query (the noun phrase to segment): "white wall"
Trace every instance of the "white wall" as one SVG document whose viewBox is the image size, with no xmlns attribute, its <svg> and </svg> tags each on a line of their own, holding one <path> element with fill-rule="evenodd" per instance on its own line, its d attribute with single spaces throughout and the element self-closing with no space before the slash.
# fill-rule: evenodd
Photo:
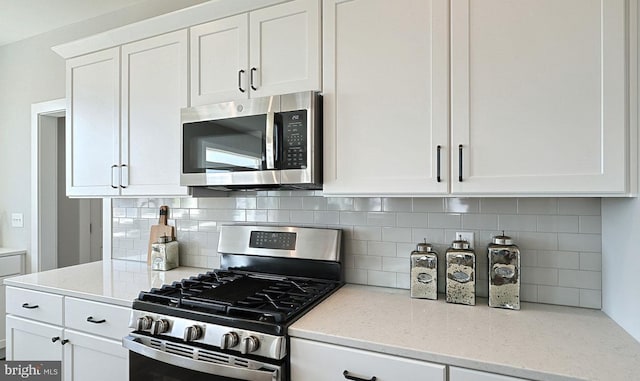
<svg viewBox="0 0 640 381">
<path fill-rule="evenodd" d="M 51 47 L 145 19 L 203 2 L 205 0 L 148 0 L 134 6 L 69 26 L 22 41 L 0 47 L 0 164 L 0 237 L 0 246 L 30 249 L 30 165 L 30 113 L 31 104 L 65 97 L 65 61 L 52 51 Z M 11 228 L 9 217 L 12 212 L 24 213 L 24 228 Z"/>
<path fill-rule="evenodd" d="M 602 273 L 603 311 L 620 325 L 640 342 L 640 199 L 636 198 L 629 199 L 602 199 L 602 256 L 603 260 Z"/>
</svg>

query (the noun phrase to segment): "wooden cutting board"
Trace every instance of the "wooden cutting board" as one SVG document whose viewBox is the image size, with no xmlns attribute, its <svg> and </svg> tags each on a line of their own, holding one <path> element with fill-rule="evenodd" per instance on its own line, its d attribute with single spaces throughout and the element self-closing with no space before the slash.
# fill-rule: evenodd
<svg viewBox="0 0 640 381">
<path fill-rule="evenodd" d="M 151 245 L 156 242 L 158 242 L 159 238 L 163 236 L 167 236 L 171 237 L 171 240 L 175 240 L 175 230 L 174 226 L 167 225 L 168 211 L 168 206 L 164 205 L 160 207 L 159 219 L 159 223 L 156 225 L 152 225 L 150 229 L 150 234 L 148 248 L 148 252 L 147 263 L 151 265 Z"/>
</svg>

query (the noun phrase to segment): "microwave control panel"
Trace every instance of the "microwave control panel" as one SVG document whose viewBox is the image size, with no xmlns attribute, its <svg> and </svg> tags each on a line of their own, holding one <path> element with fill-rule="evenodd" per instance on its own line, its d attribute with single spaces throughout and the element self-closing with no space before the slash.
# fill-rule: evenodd
<svg viewBox="0 0 640 381">
<path fill-rule="evenodd" d="M 282 123 L 283 144 L 282 151 L 282 169 L 303 169 L 307 168 L 307 110 L 293 111 L 279 113 Z"/>
</svg>

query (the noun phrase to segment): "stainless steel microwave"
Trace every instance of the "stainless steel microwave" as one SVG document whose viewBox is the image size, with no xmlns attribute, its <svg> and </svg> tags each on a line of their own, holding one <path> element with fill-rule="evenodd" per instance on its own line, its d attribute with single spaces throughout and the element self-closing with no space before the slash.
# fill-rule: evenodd
<svg viewBox="0 0 640 381">
<path fill-rule="evenodd" d="M 234 101 L 181 109 L 182 133 L 182 160 L 181 185 L 196 187 L 205 187 L 220 190 L 285 188 L 290 189 L 320 189 L 322 185 L 321 106 L 321 96 L 316 92 L 303 92 L 298 93 Z"/>
</svg>

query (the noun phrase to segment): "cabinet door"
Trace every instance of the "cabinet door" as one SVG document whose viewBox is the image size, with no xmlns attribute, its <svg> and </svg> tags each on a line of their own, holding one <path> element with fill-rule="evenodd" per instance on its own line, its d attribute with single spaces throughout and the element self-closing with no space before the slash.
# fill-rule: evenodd
<svg viewBox="0 0 640 381">
<path fill-rule="evenodd" d="M 588 193 L 604 194 L 625 192 L 628 148 L 625 138 L 627 131 L 625 117 L 625 0 L 551 0 L 529 1 L 496 0 L 482 1 L 453 0 L 451 5 L 452 55 L 452 194 L 482 193 L 500 194 L 511 193 L 555 194 Z"/>
<path fill-rule="evenodd" d="M 446 381 L 446 367 L 441 365 L 344 347 L 301 339 L 291 338 L 291 381 L 314 381 L 345 380 L 344 372 L 353 377 L 364 380 L 374 379 L 380 381 Z"/>
<path fill-rule="evenodd" d="M 69 340 L 64 347 L 64 377 L 65 381 L 81 381 L 88 380 L 97 381 L 128 380 L 129 376 L 128 367 L 128 350 L 122 347 L 121 341 L 111 340 L 70 330 L 65 330 L 65 339 Z"/>
<path fill-rule="evenodd" d="M 484 372 L 454 367 L 449 366 L 449 381 L 525 381 L 524 379 Z"/>
<path fill-rule="evenodd" d="M 66 129 L 66 192 L 68 196 L 99 196 L 116 195 L 120 192 L 117 186 L 117 166 L 119 162 L 119 118 L 120 48 L 115 48 L 67 60 L 66 67 L 67 92 Z"/>
<path fill-rule="evenodd" d="M 6 356 L 7 360 L 62 361 L 63 351 L 63 347 L 60 342 L 63 336 L 63 329 L 60 327 L 20 318 L 10 315 L 6 317 L 6 327 L 7 339 Z"/>
<path fill-rule="evenodd" d="M 248 14 L 242 14 L 193 27 L 190 31 L 191 71 L 191 105 L 195 106 L 249 97 L 248 46 Z"/>
<path fill-rule="evenodd" d="M 324 194 L 345 195 L 416 195 L 443 194 L 448 192 L 448 119 L 449 6 L 447 0 L 403 0 L 390 2 L 385 0 L 324 1 L 323 21 L 324 45 Z"/>
<path fill-rule="evenodd" d="M 252 97 L 256 97 L 321 89 L 320 62 L 321 62 L 320 47 L 321 34 L 320 29 L 320 0 L 297 0 L 251 12 L 249 21 L 250 41 L 250 61 L 249 74 Z"/>
<path fill-rule="evenodd" d="M 180 146 L 181 138 L 180 109 L 187 106 L 188 57 L 187 50 L 187 30 L 182 30 L 122 46 L 122 146 L 121 177 L 122 195 L 187 195 L 186 187 L 180 187 Z"/>
</svg>

